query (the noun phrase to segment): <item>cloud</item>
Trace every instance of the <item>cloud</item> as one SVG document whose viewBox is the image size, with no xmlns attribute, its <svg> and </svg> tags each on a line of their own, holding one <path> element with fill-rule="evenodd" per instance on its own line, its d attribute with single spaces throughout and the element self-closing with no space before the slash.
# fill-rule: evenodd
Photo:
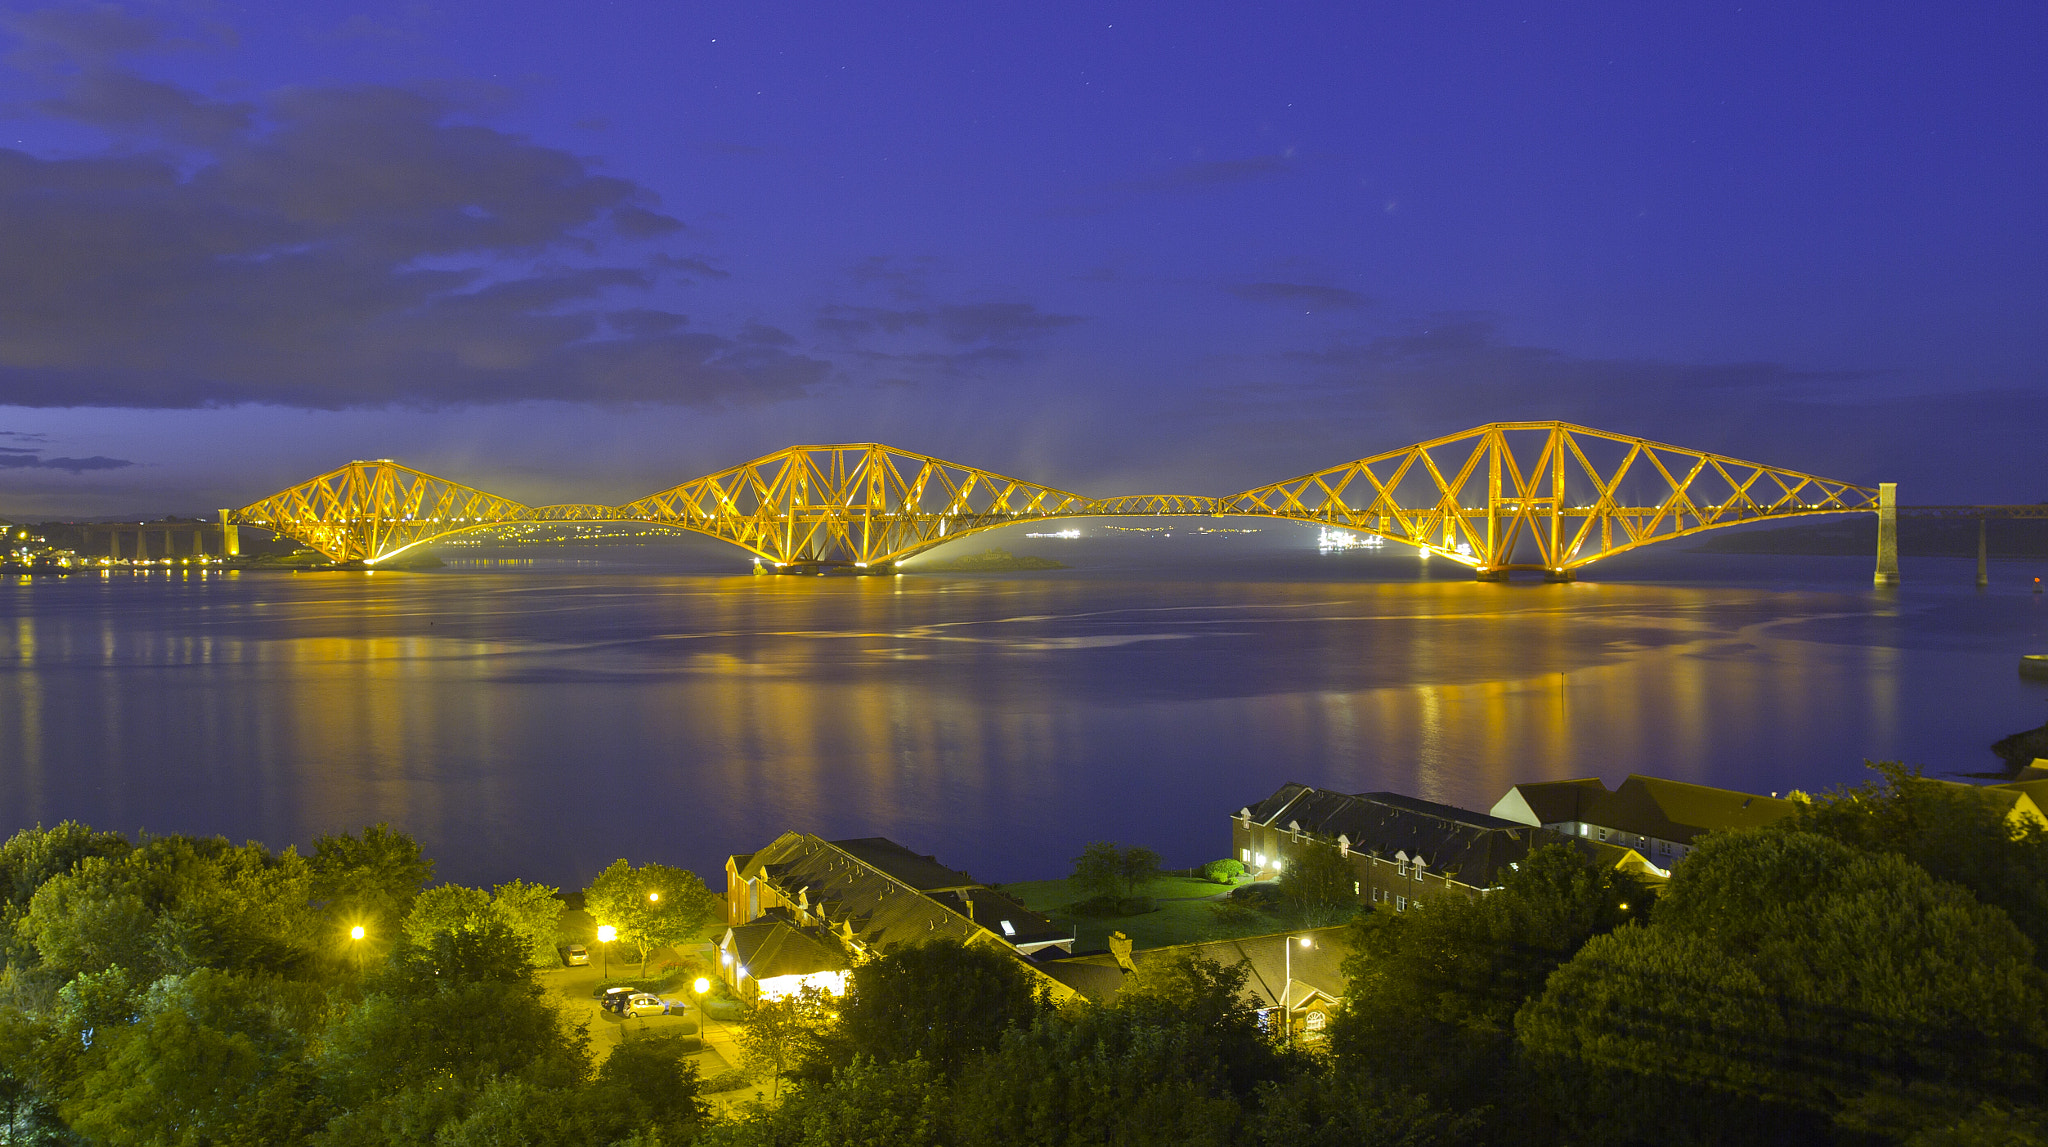
<svg viewBox="0 0 2048 1147">
<path fill-rule="evenodd" d="M 1369 305 L 1372 301 L 1356 292 L 1340 288 L 1317 285 L 1273 282 L 1255 282 L 1231 285 L 1227 290 L 1241 299 L 1258 302 L 1271 302 L 1305 306 L 1311 309 L 1360 309 Z"/>
<path fill-rule="evenodd" d="M 59 470 L 75 474 L 83 472 L 117 469 L 135 465 L 131 461 L 101 456 L 82 458 L 60 457 L 42 458 L 38 452 L 0 447 L 0 470 L 39 469 Z"/>
<path fill-rule="evenodd" d="M 708 281 L 729 275 L 700 259 L 643 247 L 683 229 L 644 186 L 593 172 L 582 158 L 475 122 L 453 97 L 380 86 L 284 89 L 247 104 L 225 104 L 96 63 L 71 70 L 43 111 L 93 125 L 125 140 L 101 152 L 50 159 L 0 148 L 0 371 L 0 403 L 28 406 L 196 407 L 254 402 L 320 409 L 555 399 L 725 405 L 793 398 L 825 377 L 831 364 L 772 345 L 683 330 L 684 317 L 618 301 L 678 276 Z M 95 60 L 150 44 L 147 26 L 72 12 L 59 18 L 37 13 L 33 49 L 56 45 Z"/>
</svg>

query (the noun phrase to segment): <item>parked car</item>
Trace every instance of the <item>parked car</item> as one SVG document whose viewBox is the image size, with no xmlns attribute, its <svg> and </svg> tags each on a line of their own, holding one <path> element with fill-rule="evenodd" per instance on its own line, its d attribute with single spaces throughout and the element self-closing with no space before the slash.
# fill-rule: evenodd
<svg viewBox="0 0 2048 1147">
<path fill-rule="evenodd" d="M 627 1001 L 632 995 L 640 994 L 639 989 L 631 987 L 612 987 L 603 989 L 598 995 L 600 1006 L 604 1010 L 623 1013 Z"/>
<path fill-rule="evenodd" d="M 589 962 L 587 948 L 579 944 L 561 945 L 560 951 L 563 962 L 568 966 L 587 966 Z"/>
<path fill-rule="evenodd" d="M 625 999 L 622 1014 L 629 1016 L 646 1016 L 667 1014 L 670 1006 L 658 996 L 646 993 L 634 993 Z"/>
</svg>

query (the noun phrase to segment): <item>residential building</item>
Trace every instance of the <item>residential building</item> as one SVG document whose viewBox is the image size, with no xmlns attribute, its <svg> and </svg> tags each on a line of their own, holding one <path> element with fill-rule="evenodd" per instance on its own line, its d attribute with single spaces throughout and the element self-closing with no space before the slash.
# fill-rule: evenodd
<svg viewBox="0 0 2048 1147">
<path fill-rule="evenodd" d="M 1232 851 L 1256 876 L 1276 876 L 1307 848 L 1333 848 L 1351 863 L 1356 879 L 1352 886 L 1361 903 L 1386 906 L 1404 912 L 1443 895 L 1474 895 L 1492 888 L 1533 849 L 1547 843 L 1568 843 L 1561 834 L 1494 816 L 1388 792 L 1347 794 L 1289 783 L 1258 804 L 1241 808 L 1232 821 Z M 1598 864 L 1652 874 L 1642 855 L 1624 847 L 1599 848 L 1589 843 L 1574 845 Z"/>
<path fill-rule="evenodd" d="M 1028 957 L 1071 950 L 1074 935 L 1004 894 L 894 842 L 879 837 L 828 842 L 812 834 L 791 831 L 756 852 L 727 859 L 728 932 L 720 944 L 723 975 L 736 994 L 751 997 L 810 983 L 831 989 L 853 965 L 898 947 L 938 939 L 998 946 L 1031 964 Z M 1048 988 L 1058 998 L 1071 994 L 1065 986 L 1048 980 Z"/>
<path fill-rule="evenodd" d="M 1493 817 L 1552 830 L 1580 839 L 1619 845 L 1636 850 L 1664 874 L 1690 851 L 1705 832 L 1761 826 L 1794 815 L 1800 806 L 1798 801 L 1632 774 L 1611 792 L 1598 777 L 1515 785 L 1491 809 Z"/>
<path fill-rule="evenodd" d="M 1228 967 L 1243 964 L 1247 974 L 1241 995 L 1276 1035 L 1291 1032 L 1296 1039 L 1320 1039 L 1329 1018 L 1342 1003 L 1346 986 L 1341 966 L 1348 951 L 1346 927 L 1329 927 L 1247 938 L 1170 946 L 1136 951 L 1112 938 L 1112 951 L 1047 961 L 1045 971 L 1095 1003 L 1108 1003 L 1121 991 L 1128 977 L 1177 958 L 1193 955 Z"/>
</svg>

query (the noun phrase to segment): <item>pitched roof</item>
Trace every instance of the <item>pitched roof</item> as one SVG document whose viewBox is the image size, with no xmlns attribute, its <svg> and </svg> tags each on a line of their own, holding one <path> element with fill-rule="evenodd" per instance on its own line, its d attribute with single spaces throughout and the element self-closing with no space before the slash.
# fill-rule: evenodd
<svg viewBox="0 0 2048 1147">
<path fill-rule="evenodd" d="M 783 920 L 765 920 L 729 928 L 721 947 L 731 951 L 748 976 L 760 981 L 786 975 L 807 975 L 818 972 L 844 970 L 848 965 L 847 954 L 827 938 L 809 929 L 798 928 Z"/>
<path fill-rule="evenodd" d="M 790 831 L 756 852 L 738 872 L 743 879 L 764 877 L 792 900 L 801 894 L 811 911 L 836 928 L 842 927 L 861 945 L 879 951 L 936 938 L 946 938 L 969 944 L 990 935 L 988 930 L 952 911 L 910 885 L 832 843 L 810 834 Z"/>
<path fill-rule="evenodd" d="M 1524 857 L 1534 847 L 1564 840 L 1558 834 L 1479 812 L 1387 792 L 1346 794 L 1290 783 L 1251 809 L 1253 821 L 1285 831 L 1304 833 L 1345 844 L 1350 850 L 1388 859 L 1421 861 L 1432 871 L 1453 875 L 1460 883 L 1481 888 L 1493 886 L 1501 868 Z"/>
<path fill-rule="evenodd" d="M 1801 805 L 1794 801 L 1631 773 L 1606 799 L 1596 799 L 1596 809 L 1604 818 L 1593 823 L 1643 835 L 1686 843 L 1703 832 L 1761 826 L 1795 815 Z"/>
<path fill-rule="evenodd" d="M 1244 963 L 1247 974 L 1242 996 L 1256 1009 L 1274 1006 L 1285 990 L 1289 1005 L 1298 1008 L 1314 993 L 1342 1000 L 1346 985 L 1341 966 L 1349 951 L 1345 925 L 1262 936 L 1147 949 L 1134 952 L 1131 959 L 1141 972 L 1151 965 L 1185 955 L 1196 955 L 1227 967 Z M 1109 953 L 1042 962 L 1042 969 L 1098 1003 L 1108 1002 L 1121 990 L 1126 976 Z M 1312 940 L 1307 948 L 1297 942 L 1290 956 L 1286 945 L 1303 937 Z"/>
<path fill-rule="evenodd" d="M 829 842 L 833 846 L 911 887 L 923 892 L 975 886 L 979 883 L 966 873 L 951 869 L 937 862 L 935 856 L 919 854 L 902 845 L 883 837 L 847 839 Z"/>
<path fill-rule="evenodd" d="M 1073 930 L 1056 925 L 1049 917 L 1026 908 L 1020 901 L 999 890 L 980 887 L 929 893 L 932 899 L 1002 937 L 1011 944 L 1022 947 L 1052 943 L 1072 943 L 1075 938 Z"/>
<path fill-rule="evenodd" d="M 1493 807 L 1494 814 L 1528 824 L 1586 823 L 1638 835 L 1685 843 L 1708 831 L 1761 826 L 1794 814 L 1800 806 L 1794 801 L 1633 773 L 1611 792 L 1596 778 L 1516 784 Z"/>
<path fill-rule="evenodd" d="M 1534 825 L 1554 824 L 1581 820 L 1580 809 L 1597 794 L 1604 797 L 1609 791 L 1600 779 L 1591 777 L 1557 781 L 1526 783 L 1513 786 L 1490 810 L 1494 816 Z"/>
</svg>

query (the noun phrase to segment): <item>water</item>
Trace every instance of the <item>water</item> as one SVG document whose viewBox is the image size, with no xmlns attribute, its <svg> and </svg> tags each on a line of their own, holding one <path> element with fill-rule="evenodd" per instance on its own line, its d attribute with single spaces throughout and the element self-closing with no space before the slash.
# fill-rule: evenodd
<svg viewBox="0 0 2048 1147">
<path fill-rule="evenodd" d="M 795 826 L 829 836 L 886 835 L 992 881 L 1053 876 L 1091 839 L 1151 844 L 1178 866 L 1225 854 L 1229 813 L 1291 780 L 1355 791 L 1390 789 L 1484 810 L 1516 781 L 1640 772 L 1766 792 L 1860 782 L 1864 758 L 1906 758 L 1943 773 L 1994 768 L 1987 742 L 2048 719 L 2048 686 L 2015 674 L 2020 653 L 2048 651 L 2048 612 L 2014 565 L 1994 565 L 1999 586 L 1974 592 L 1969 562 L 1909 561 L 1896 594 L 1868 588 L 1870 560 L 1654 553 L 1615 560 L 1578 585 L 1479 585 L 1403 551 L 1316 556 L 1283 537 L 1227 542 L 1181 538 L 1033 544 L 1082 568 L 1054 573 L 824 580 L 730 576 L 724 554 L 662 570 L 610 560 L 486 566 L 416 574 L 196 573 L 25 580 L 0 587 L 0 830 L 73 817 L 99 826 L 306 844 L 317 834 L 385 820 L 418 836 L 448 879 L 481 884 L 517 876 L 576 888 L 615 857 L 682 863 L 714 877 L 724 858 Z"/>
</svg>

